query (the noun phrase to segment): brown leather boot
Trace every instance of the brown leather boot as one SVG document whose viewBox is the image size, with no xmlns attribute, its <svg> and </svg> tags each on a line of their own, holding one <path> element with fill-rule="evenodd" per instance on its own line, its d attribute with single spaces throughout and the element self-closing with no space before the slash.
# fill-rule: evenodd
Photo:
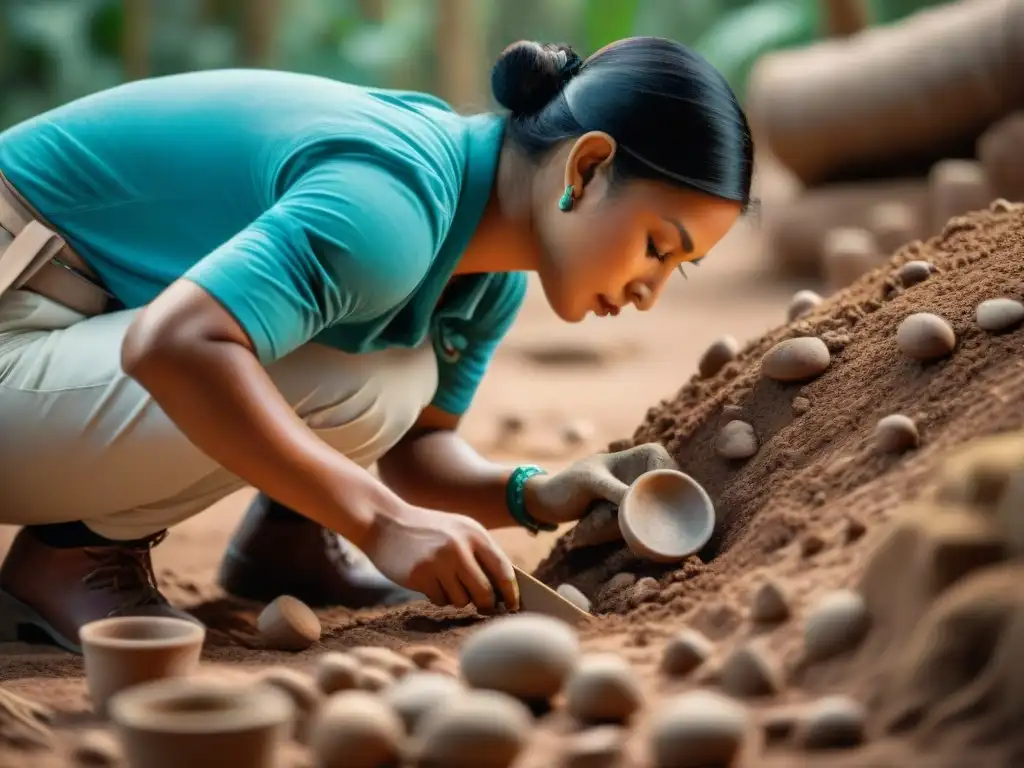
<svg viewBox="0 0 1024 768">
<path fill-rule="evenodd" d="M 322 526 L 296 513 L 259 493 L 250 505 L 223 558 L 219 573 L 219 583 L 227 593 L 241 598 L 267 603 L 282 595 L 291 595 L 312 606 L 341 606 L 353 608 L 400 604 L 426 599 L 423 595 L 406 589 L 391 581 L 378 571 L 368 559 L 348 542 Z"/>
<path fill-rule="evenodd" d="M 78 637 L 78 628 L 92 621 L 115 616 L 162 616 L 197 621 L 194 617 L 169 605 L 157 588 L 150 555 L 151 548 L 164 538 L 163 534 L 145 543 L 113 544 L 107 546 L 55 547 L 47 545 L 28 529 L 22 529 L 17 535 L 0 569 L 0 642 L 17 640 L 26 627 L 41 630 L 60 646 L 74 653 L 81 653 Z"/>
</svg>

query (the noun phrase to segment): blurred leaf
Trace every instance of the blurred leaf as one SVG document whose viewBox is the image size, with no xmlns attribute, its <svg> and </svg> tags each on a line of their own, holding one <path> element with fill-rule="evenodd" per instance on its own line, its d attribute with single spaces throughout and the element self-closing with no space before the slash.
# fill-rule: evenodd
<svg viewBox="0 0 1024 768">
<path fill-rule="evenodd" d="M 110 0 L 93 11 L 88 19 L 87 28 L 87 34 L 91 49 L 101 56 L 112 57 L 120 57 L 121 49 L 121 41 L 124 29 L 124 14 L 123 5 L 120 0 Z"/>
<path fill-rule="evenodd" d="M 804 0 L 763 0 L 726 16 L 696 42 L 695 48 L 723 74 L 741 100 L 745 99 L 747 81 L 757 59 L 769 52 L 810 43 L 815 39 L 818 17 L 815 3 Z"/>
<path fill-rule="evenodd" d="M 585 5 L 585 39 L 588 52 L 592 53 L 614 41 L 632 35 L 637 18 L 640 4 L 639 0 L 588 0 Z"/>
</svg>

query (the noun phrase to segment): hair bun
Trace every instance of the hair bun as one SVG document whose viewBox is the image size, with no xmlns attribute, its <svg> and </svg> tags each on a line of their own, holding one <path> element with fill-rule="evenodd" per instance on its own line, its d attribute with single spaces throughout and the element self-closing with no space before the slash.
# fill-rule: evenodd
<svg viewBox="0 0 1024 768">
<path fill-rule="evenodd" d="M 498 102 L 516 116 L 529 115 L 540 111 L 559 93 L 567 82 L 580 71 L 583 61 L 569 45 L 546 45 L 530 41 L 519 41 L 506 48 L 499 57 L 491 73 L 491 85 L 494 96 Z"/>
</svg>

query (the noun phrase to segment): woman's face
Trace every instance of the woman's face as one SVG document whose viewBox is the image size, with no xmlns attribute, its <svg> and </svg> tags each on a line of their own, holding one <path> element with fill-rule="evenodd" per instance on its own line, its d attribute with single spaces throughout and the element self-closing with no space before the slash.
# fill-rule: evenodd
<svg viewBox="0 0 1024 768">
<path fill-rule="evenodd" d="M 638 180 L 610 185 L 609 173 L 615 143 L 604 134 L 588 134 L 566 149 L 555 154 L 536 177 L 534 189 L 534 221 L 543 248 L 538 272 L 549 304 L 563 320 L 579 322 L 588 314 L 615 315 L 630 303 L 644 311 L 654 306 L 666 281 L 685 263 L 699 261 L 722 239 L 741 214 L 742 205 L 654 181 Z M 557 204 L 569 182 L 577 190 L 572 209 L 563 213 Z"/>
</svg>

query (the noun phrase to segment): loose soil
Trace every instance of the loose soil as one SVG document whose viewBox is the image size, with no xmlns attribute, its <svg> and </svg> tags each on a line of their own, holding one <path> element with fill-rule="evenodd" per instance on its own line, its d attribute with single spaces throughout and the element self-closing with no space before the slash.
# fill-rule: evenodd
<svg viewBox="0 0 1024 768">
<path fill-rule="evenodd" d="M 1024 429 L 1024 363 L 1020 356 L 1024 329 L 991 335 L 976 327 L 975 306 L 987 298 L 1024 296 L 1024 207 L 1000 206 L 951 222 L 940 237 L 906 246 L 888 262 L 796 322 L 776 327 L 743 348 L 737 360 L 709 380 L 691 379 L 675 396 L 650 409 L 631 439 L 616 442 L 615 448 L 654 440 L 665 444 L 683 469 L 702 483 L 716 503 L 720 528 L 705 551 L 674 569 L 637 561 L 620 543 L 572 553 L 559 541 L 535 572 L 551 585 L 570 582 L 591 599 L 602 618 L 582 634 L 585 650 L 614 650 L 635 665 L 649 701 L 631 733 L 622 767 L 647 767 L 646 736 L 649 719 L 660 699 L 713 681 L 732 650 L 753 640 L 779 671 L 780 691 L 749 701 L 757 721 L 792 705 L 841 691 L 868 706 L 866 746 L 809 755 L 785 744 L 768 748 L 759 734 L 751 734 L 743 751 L 743 766 L 1004 766 L 1018 764 L 1021 736 L 1012 736 L 1024 693 L 1019 667 L 1024 599 L 1016 541 L 995 511 L 1000 489 L 1024 455 L 1024 440 L 1015 438 L 948 464 L 950 452 L 974 439 Z M 377 644 L 397 648 L 426 642 L 455 653 L 466 633 L 485 620 L 468 611 L 443 610 L 417 605 L 382 612 L 325 611 L 322 643 L 299 655 L 261 651 L 253 629 L 257 608 L 218 597 L 206 572 L 196 577 L 183 558 L 163 572 L 164 589 L 178 602 L 192 605 L 210 629 L 205 658 L 211 669 L 238 675 L 271 663 L 304 668 L 323 650 Z M 0 656 L 0 676 L 7 690 L 42 700 L 55 710 L 55 746 L 34 746 L 30 737 L 0 743 L 0 765 L 62 765 L 73 731 L 91 722 L 78 658 L 19 646 Z M 808 664 L 803 655 L 803 622 L 820 596 L 842 587 L 858 591 L 866 599 L 873 626 L 859 650 L 822 664 Z M 811 334 L 824 339 L 833 357 L 828 371 L 806 385 L 785 385 L 760 378 L 760 359 L 777 341 Z M 937 313 L 951 323 L 959 340 L 951 357 L 927 365 L 905 359 L 895 345 L 896 328 L 913 312 Z M 664 643 L 684 627 L 702 631 L 716 646 L 709 660 L 690 677 L 669 681 L 657 670 Z M 516 768 L 553 768 L 560 743 L 577 728 L 558 707 L 544 717 Z M 913 417 L 920 431 L 921 447 L 901 455 L 882 455 L 873 448 L 871 433 L 877 420 L 894 412 Z M 717 430 L 737 417 L 753 425 L 761 449 L 747 461 L 727 462 L 713 451 Z M 766 628 L 750 619 L 752 595 L 767 579 L 781 585 L 793 617 Z M 923 283 L 903 289 L 894 276 L 899 265 L 915 258 L 930 261 L 938 271 Z M 714 332 L 751 336 L 724 319 Z M 950 524 L 937 533 L 932 520 L 945 513 Z M 281 763 L 298 766 L 304 757 L 296 752 Z M 625 397 L 631 379 L 628 370 L 621 380 Z M 580 382 L 596 372 L 588 365 Z"/>
</svg>

